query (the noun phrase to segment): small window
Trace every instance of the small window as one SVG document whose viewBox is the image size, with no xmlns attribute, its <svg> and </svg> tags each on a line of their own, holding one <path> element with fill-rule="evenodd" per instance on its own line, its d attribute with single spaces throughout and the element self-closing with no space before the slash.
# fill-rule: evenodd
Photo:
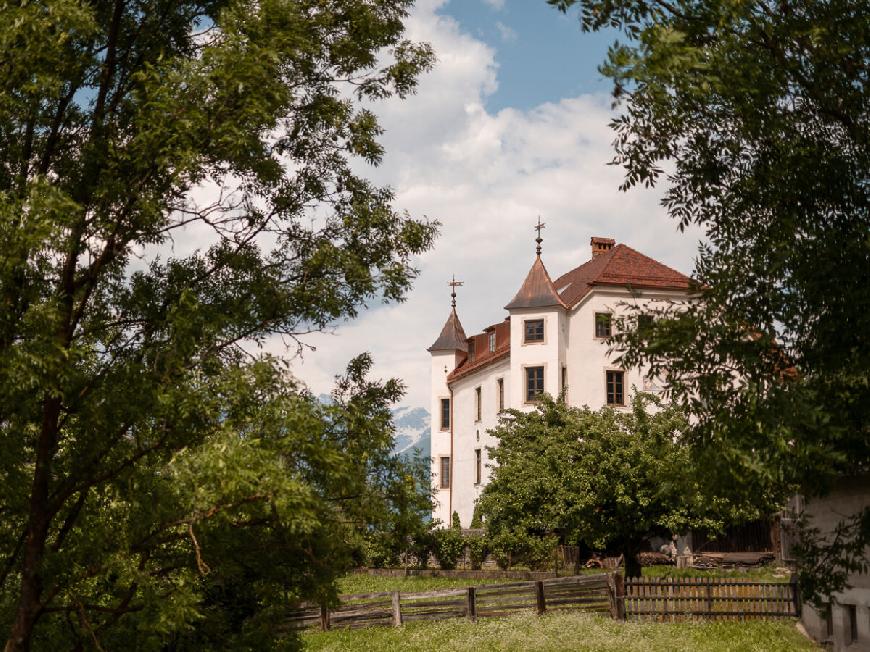
<svg viewBox="0 0 870 652">
<path fill-rule="evenodd" d="M 526 382 L 527 386 L 526 401 L 531 402 L 537 401 L 544 392 L 544 366 L 526 367 Z"/>
<path fill-rule="evenodd" d="M 475 351 L 475 343 L 473 338 L 468 340 L 468 357 L 469 361 L 473 360 L 474 359 Z"/>
<path fill-rule="evenodd" d="M 544 342 L 544 319 L 536 319 L 534 320 L 524 320 L 524 343 L 537 342 Z"/>
<path fill-rule="evenodd" d="M 498 407 L 499 412 L 503 411 L 505 406 L 504 403 L 504 379 L 500 377 L 497 381 Z"/>
<path fill-rule="evenodd" d="M 565 392 L 567 385 L 567 367 L 562 365 L 561 372 L 561 392 Z"/>
<path fill-rule="evenodd" d="M 440 489 L 449 489 L 451 480 L 450 475 L 450 457 L 440 457 Z"/>
<path fill-rule="evenodd" d="M 482 388 L 478 386 L 475 390 L 475 420 L 480 422 L 482 411 Z"/>
<path fill-rule="evenodd" d="M 475 484 L 480 484 L 482 477 L 482 458 L 481 449 L 475 449 Z"/>
<path fill-rule="evenodd" d="M 606 371 L 606 401 L 608 405 L 624 405 L 624 371 Z"/>
<path fill-rule="evenodd" d="M 653 324 L 653 316 L 649 314 L 640 314 L 637 318 L 637 329 L 639 334 L 643 336 L 647 336 L 650 334 Z"/>
<path fill-rule="evenodd" d="M 828 602 L 829 603 L 825 603 L 825 613 L 826 633 L 829 638 L 833 636 L 833 612 L 832 603 Z"/>
<path fill-rule="evenodd" d="M 443 430 L 448 430 L 450 427 L 450 399 L 442 398 L 440 402 L 441 408 L 440 416 L 441 414 L 440 429 Z"/>
<path fill-rule="evenodd" d="M 611 336 L 611 313 L 595 313 L 595 338 L 607 338 Z"/>
<path fill-rule="evenodd" d="M 848 638 L 845 645 L 850 645 L 858 640 L 858 630 L 857 607 L 855 604 L 842 605 L 846 610 L 848 634 Z"/>
<path fill-rule="evenodd" d="M 494 331 L 489 334 L 489 350 L 490 352 L 494 352 L 496 348 L 496 335 Z"/>
</svg>

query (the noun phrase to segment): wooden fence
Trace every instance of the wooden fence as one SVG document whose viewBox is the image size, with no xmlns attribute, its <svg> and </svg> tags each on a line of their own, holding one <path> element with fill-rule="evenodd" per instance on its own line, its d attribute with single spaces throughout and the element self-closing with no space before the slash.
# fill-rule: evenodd
<svg viewBox="0 0 870 652">
<path fill-rule="evenodd" d="M 340 596 L 340 604 L 333 608 L 306 604 L 289 611 L 287 624 L 291 629 L 322 628 L 355 628 L 379 625 L 400 626 L 406 622 L 460 618 L 475 620 L 479 618 L 505 616 L 518 611 L 534 611 L 540 614 L 551 610 L 572 609 L 607 614 L 618 620 L 652 620 L 662 622 L 702 619 L 726 619 L 730 620 L 792 618 L 799 616 L 800 603 L 796 584 L 713 578 L 625 578 L 618 572 L 575 576 L 544 580 L 412 593 L 388 592 Z"/>
<path fill-rule="evenodd" d="M 765 582 L 712 578 L 629 578 L 624 581 L 624 605 L 622 609 L 625 619 L 667 621 L 702 619 L 720 619 L 735 620 L 781 618 L 793 618 L 800 615 L 800 603 L 796 584 L 788 582 Z"/>
<path fill-rule="evenodd" d="M 472 620 L 479 618 L 503 616 L 520 611 L 534 611 L 540 614 L 550 610 L 575 609 L 610 614 L 612 601 L 607 574 L 603 573 L 529 582 L 520 582 L 414 593 L 388 592 L 340 596 L 340 606 L 333 608 L 304 605 L 289 612 L 289 625 L 292 629 L 321 628 L 353 628 L 377 625 L 399 626 L 403 623 L 419 620 L 437 620 L 449 618 L 466 618 Z"/>
</svg>

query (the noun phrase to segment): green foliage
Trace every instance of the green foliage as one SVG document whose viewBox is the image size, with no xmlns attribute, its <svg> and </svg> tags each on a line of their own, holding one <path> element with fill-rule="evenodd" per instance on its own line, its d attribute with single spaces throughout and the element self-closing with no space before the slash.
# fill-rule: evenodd
<svg viewBox="0 0 870 652">
<path fill-rule="evenodd" d="M 478 502 L 475 502 L 472 518 L 470 525 L 470 529 L 478 529 L 483 527 L 483 521 Z"/>
<path fill-rule="evenodd" d="M 454 511 L 452 515 L 451 522 L 451 527 L 455 529 L 461 529 L 461 523 L 459 515 L 457 511 Z"/>
<path fill-rule="evenodd" d="M 466 538 L 465 542 L 467 547 L 470 565 L 472 570 L 480 570 L 490 550 L 488 539 L 484 536 L 477 535 Z"/>
<path fill-rule="evenodd" d="M 455 569 L 458 562 L 461 559 L 465 549 L 465 541 L 460 530 L 453 528 L 438 528 L 433 531 L 434 539 L 434 553 L 441 569 L 448 570 Z"/>
<path fill-rule="evenodd" d="M 402 392 L 398 382 L 368 383 L 369 358 L 353 360 L 329 407 L 321 405 L 291 378 L 284 361 L 253 353 L 268 340 L 300 344 L 297 336 L 353 316 L 365 302 L 400 300 L 416 275 L 411 260 L 431 246 L 437 226 L 394 211 L 391 192 L 357 175 L 360 159 L 377 164 L 382 153 L 370 100 L 413 91 L 415 78 L 433 62 L 429 47 L 402 40 L 410 0 L 218 0 L 201 3 L 49 0 L 4 6 L 0 32 L 4 63 L 0 72 L 0 476 L 4 491 L 0 501 L 0 626 L 8 635 L 7 650 L 96 648 L 181 649 L 261 649 L 294 642 L 270 624 L 289 599 L 331 599 L 333 576 L 359 560 L 361 540 L 378 529 L 405 538 L 428 507 L 422 468 L 392 458 L 389 404 Z"/>
<path fill-rule="evenodd" d="M 611 78 L 623 113 L 614 121 L 616 162 L 626 169 L 624 188 L 653 184 L 667 174 L 663 203 L 681 229 L 693 224 L 705 232 L 695 271 L 701 301 L 686 307 L 662 306 L 649 333 L 626 327 L 613 339 L 625 365 L 644 365 L 667 384 L 670 394 L 694 416 L 693 440 L 708 469 L 712 495 L 804 492 L 808 497 L 825 493 L 836 477 L 867 471 L 870 453 L 870 285 L 865 281 L 870 264 L 870 154 L 867 65 L 870 38 L 862 0 L 758 2 L 704 1 L 674 4 L 639 0 L 549 0 L 563 11 L 577 5 L 584 30 L 615 25 L 634 39 L 614 46 L 602 71 Z"/>
<path fill-rule="evenodd" d="M 524 555 L 540 563 L 543 547 L 530 547 L 546 533 L 558 533 L 568 543 L 582 543 L 596 550 L 615 545 L 625 554 L 627 573 L 640 574 L 635 558 L 645 537 L 660 531 L 677 532 L 690 526 L 717 530 L 730 521 L 755 515 L 752 508 L 740 508 L 722 501 L 707 504 L 696 492 L 698 480 L 689 450 L 682 439 L 688 423 L 678 408 L 662 406 L 654 397 L 637 396 L 630 412 L 619 412 L 606 408 L 597 412 L 569 407 L 547 397 L 530 413 L 515 411 L 493 431 L 500 444 L 489 452 L 498 464 L 479 501 L 499 564 L 516 563 L 515 555 Z M 648 401 L 656 410 L 647 411 Z"/>
</svg>

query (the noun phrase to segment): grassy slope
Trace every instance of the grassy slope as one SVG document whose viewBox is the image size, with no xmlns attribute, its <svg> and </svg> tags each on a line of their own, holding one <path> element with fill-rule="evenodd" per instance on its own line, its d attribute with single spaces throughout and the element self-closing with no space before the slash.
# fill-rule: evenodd
<svg viewBox="0 0 870 652">
<path fill-rule="evenodd" d="M 390 652 L 423 651 L 470 651 L 575 652 L 646 652 L 650 650 L 665 650 L 677 652 L 795 652 L 819 650 L 800 635 L 791 621 L 769 621 L 656 624 L 650 623 L 618 623 L 607 618 L 579 612 L 563 612 L 540 617 L 530 614 L 501 619 L 485 619 L 475 623 L 459 620 L 410 624 L 400 628 L 377 628 L 304 633 L 303 640 L 306 650 L 326 652 L 350 651 L 371 652 L 386 650 Z"/>
</svg>

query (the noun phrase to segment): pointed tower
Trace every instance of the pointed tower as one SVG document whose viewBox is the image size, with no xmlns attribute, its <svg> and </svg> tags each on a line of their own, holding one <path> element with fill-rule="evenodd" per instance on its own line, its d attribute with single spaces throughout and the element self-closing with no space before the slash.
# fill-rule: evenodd
<svg viewBox="0 0 870 652">
<path fill-rule="evenodd" d="M 536 227 L 536 257 L 521 287 L 512 301 L 504 307 L 510 312 L 511 328 L 511 377 L 517 380 L 511 383 L 511 406 L 520 409 L 533 409 L 538 396 L 543 392 L 558 397 L 563 384 L 567 338 L 566 306 L 553 283 L 541 258 L 541 231 L 545 226 L 539 219 Z"/>
<path fill-rule="evenodd" d="M 448 525 L 451 521 L 452 508 L 451 491 L 453 480 L 453 397 L 447 383 L 447 377 L 459 364 L 468 352 L 467 338 L 456 311 L 456 288 L 464 284 L 453 277 L 449 285 L 451 289 L 451 311 L 437 339 L 428 349 L 431 356 L 431 469 L 436 500 L 438 504 L 433 511 L 433 516 Z"/>
</svg>

